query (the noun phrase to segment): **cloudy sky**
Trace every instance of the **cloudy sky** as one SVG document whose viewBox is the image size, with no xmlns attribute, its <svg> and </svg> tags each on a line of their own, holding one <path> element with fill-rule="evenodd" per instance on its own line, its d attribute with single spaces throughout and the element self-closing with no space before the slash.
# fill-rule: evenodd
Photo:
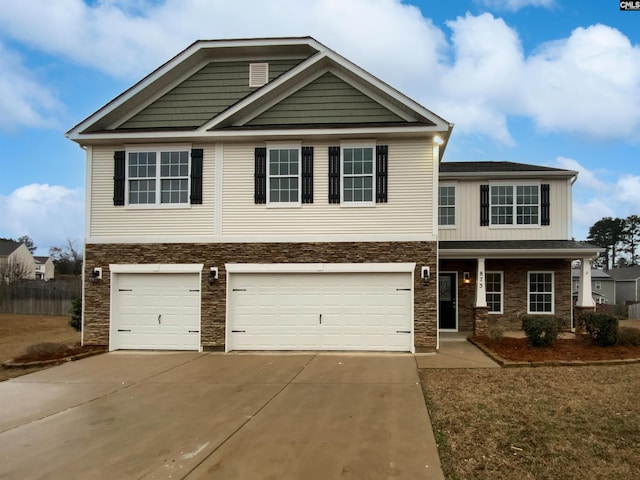
<svg viewBox="0 0 640 480">
<path fill-rule="evenodd" d="M 620 11 L 618 0 L 268 0 L 0 0 L 0 237 L 32 236 L 40 254 L 46 254 L 50 246 L 66 244 L 66 238 L 83 242 L 84 151 L 63 136 L 66 131 L 197 39 L 310 35 L 456 125 L 444 161 L 503 160 L 567 168 L 581 172 L 574 188 L 574 237 L 584 240 L 591 225 L 602 217 L 640 214 L 640 11 Z"/>
</svg>

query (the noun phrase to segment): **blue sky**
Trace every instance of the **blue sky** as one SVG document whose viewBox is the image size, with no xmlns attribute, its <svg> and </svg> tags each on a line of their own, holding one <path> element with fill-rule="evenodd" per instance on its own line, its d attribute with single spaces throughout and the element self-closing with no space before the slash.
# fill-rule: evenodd
<svg viewBox="0 0 640 480">
<path fill-rule="evenodd" d="M 0 237 L 32 236 L 40 254 L 46 254 L 50 246 L 66 244 L 66 238 L 83 243 L 84 152 L 63 134 L 149 72 L 198 39 L 310 35 L 456 125 L 444 161 L 497 160 L 539 164 L 577 170 L 581 173 L 574 187 L 574 238 L 585 239 L 590 225 L 604 216 L 626 216 L 640 213 L 640 11 L 620 11 L 618 0 L 409 0 L 235 0 L 93 0 L 0 0 Z"/>
</svg>

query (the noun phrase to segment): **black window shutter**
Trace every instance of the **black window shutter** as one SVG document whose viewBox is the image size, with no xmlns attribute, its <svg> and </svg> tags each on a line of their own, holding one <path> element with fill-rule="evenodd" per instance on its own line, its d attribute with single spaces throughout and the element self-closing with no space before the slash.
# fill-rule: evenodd
<svg viewBox="0 0 640 480">
<path fill-rule="evenodd" d="M 202 184 L 203 180 L 203 149 L 191 149 L 191 187 L 190 204 L 202 204 L 203 200 Z"/>
<path fill-rule="evenodd" d="M 254 178 L 255 182 L 254 195 L 254 202 L 257 204 L 266 204 L 266 148 L 262 147 L 257 147 L 255 150 L 255 167 Z"/>
<path fill-rule="evenodd" d="M 489 226 L 489 185 L 480 185 L 480 226 Z"/>
<path fill-rule="evenodd" d="M 541 184 L 541 225 L 546 226 L 550 225 L 550 184 Z"/>
<path fill-rule="evenodd" d="M 314 196 L 313 187 L 313 146 L 302 147 L 302 192 L 301 199 L 302 203 L 309 204 L 313 203 L 313 194 Z"/>
<path fill-rule="evenodd" d="M 114 151 L 114 191 L 113 202 L 114 206 L 121 206 L 125 205 L 125 174 L 126 168 L 125 151 Z"/>
<path fill-rule="evenodd" d="M 376 147 L 376 203 L 387 203 L 388 171 L 388 146 L 384 145 L 380 145 Z"/>
<path fill-rule="evenodd" d="M 339 204 L 341 199 L 340 190 L 340 146 L 333 146 L 328 148 L 329 162 L 329 173 L 328 177 L 329 179 L 328 200 L 330 204 Z"/>
</svg>

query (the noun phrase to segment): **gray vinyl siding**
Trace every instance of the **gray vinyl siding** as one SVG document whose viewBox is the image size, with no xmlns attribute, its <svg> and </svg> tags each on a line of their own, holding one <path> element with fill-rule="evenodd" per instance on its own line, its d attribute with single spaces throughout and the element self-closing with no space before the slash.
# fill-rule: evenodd
<svg viewBox="0 0 640 480">
<path fill-rule="evenodd" d="M 249 87 L 249 60 L 228 62 L 211 62 L 193 75 L 134 116 L 119 127 L 124 129 L 145 128 L 198 127 L 257 89 Z M 288 59 L 284 60 L 259 61 L 269 63 L 269 82 L 299 63 L 304 59 Z"/>
<path fill-rule="evenodd" d="M 316 124 L 349 123 L 404 122 L 404 120 L 367 96 L 329 72 L 317 79 L 288 97 L 270 109 L 261 114 L 246 124 L 251 126 Z"/>
</svg>

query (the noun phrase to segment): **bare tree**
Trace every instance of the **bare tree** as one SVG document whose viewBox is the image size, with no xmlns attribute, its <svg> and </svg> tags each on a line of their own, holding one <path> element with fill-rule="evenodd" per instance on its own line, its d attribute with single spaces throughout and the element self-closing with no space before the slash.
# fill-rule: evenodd
<svg viewBox="0 0 640 480">
<path fill-rule="evenodd" d="M 19 259 L 10 258 L 5 262 L 0 263 L 0 284 L 14 285 L 30 277 L 34 267 L 27 264 Z"/>
<path fill-rule="evenodd" d="M 77 241 L 67 238 L 67 244 L 61 247 L 57 246 L 51 247 L 49 253 L 55 264 L 57 273 L 68 274 L 72 274 L 77 276 L 81 273 L 83 260 L 82 251 L 77 246 Z"/>
</svg>

